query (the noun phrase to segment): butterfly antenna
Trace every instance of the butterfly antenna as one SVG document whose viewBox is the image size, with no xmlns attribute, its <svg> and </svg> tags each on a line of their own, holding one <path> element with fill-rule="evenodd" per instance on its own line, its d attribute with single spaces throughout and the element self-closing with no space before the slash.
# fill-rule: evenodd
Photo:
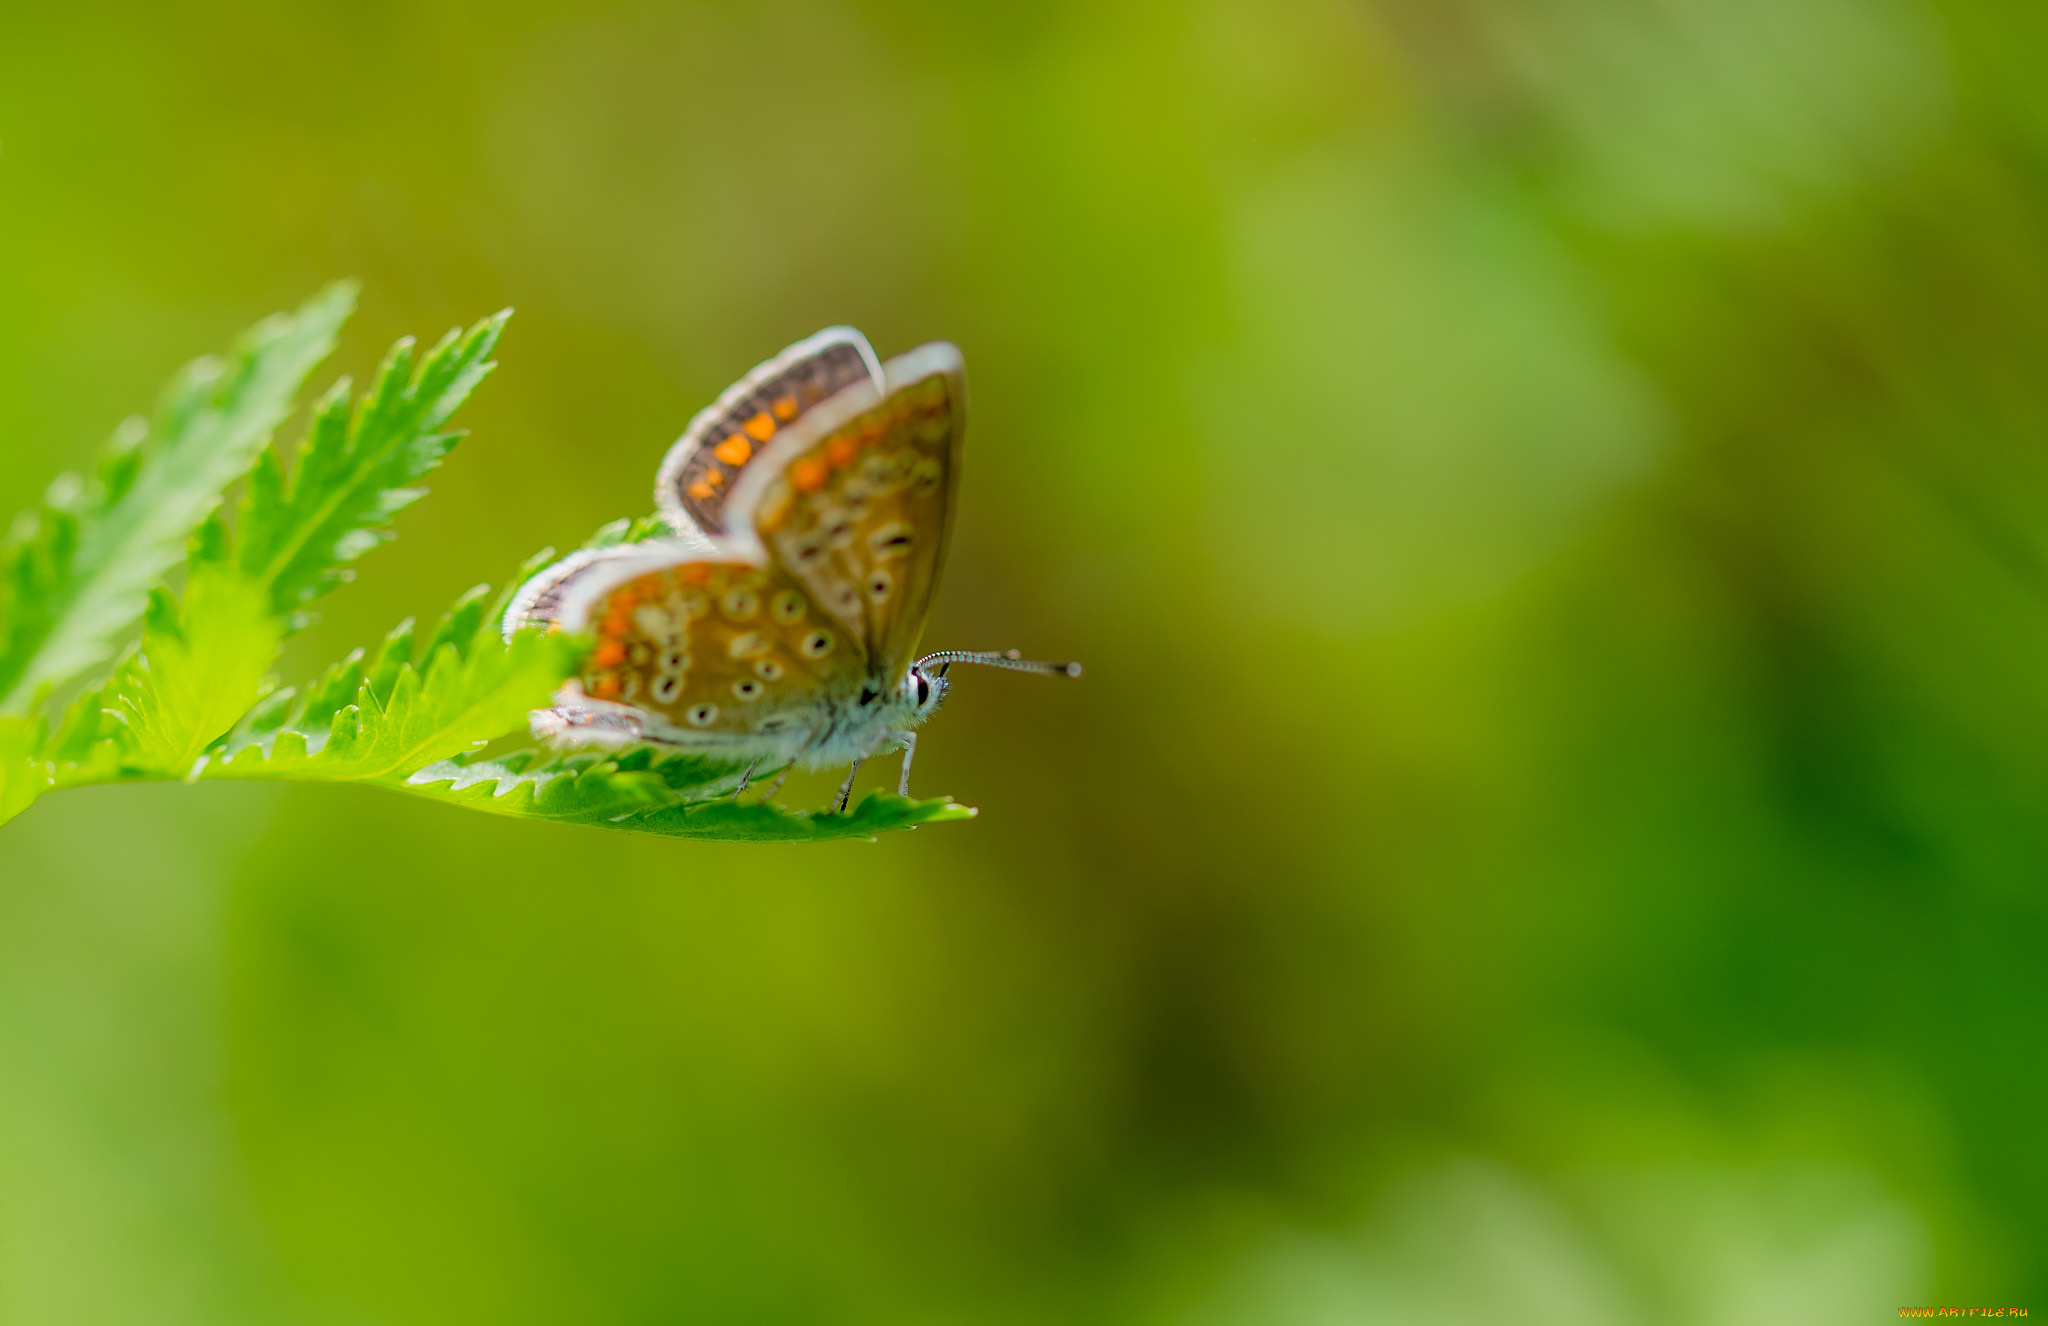
<svg viewBox="0 0 2048 1326">
<path fill-rule="evenodd" d="M 941 651 L 918 658 L 914 666 L 920 670 L 935 666 L 941 676 L 952 663 L 971 663 L 1048 676 L 1080 677 L 1083 670 L 1079 662 L 1060 663 L 1024 660 L 1018 650 L 1004 651 Z"/>
</svg>

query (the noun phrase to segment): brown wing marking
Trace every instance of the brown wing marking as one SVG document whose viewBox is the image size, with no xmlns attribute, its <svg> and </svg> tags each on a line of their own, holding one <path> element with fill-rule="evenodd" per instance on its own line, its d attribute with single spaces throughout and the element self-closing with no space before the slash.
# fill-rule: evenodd
<svg viewBox="0 0 2048 1326">
<path fill-rule="evenodd" d="M 957 399 L 957 379 L 939 372 L 901 387 L 880 405 L 850 419 L 796 458 L 765 488 L 754 512 L 754 527 L 776 564 L 864 644 L 867 655 L 891 686 L 901 679 L 921 634 L 943 560 L 957 475 L 962 402 Z"/>
<path fill-rule="evenodd" d="M 821 612 L 785 574 L 737 562 L 693 562 L 647 573 L 615 589 L 591 617 L 596 641 L 580 679 L 585 694 L 595 699 L 627 703 L 650 710 L 678 729 L 714 737 L 774 737 L 793 729 L 809 731 L 828 698 L 856 690 L 866 671 L 863 643 Z"/>
<path fill-rule="evenodd" d="M 833 328 L 792 346 L 755 369 L 695 418 L 666 456 L 657 475 L 656 506 L 672 525 L 682 529 L 686 522 L 711 535 L 727 532 L 726 505 L 737 479 L 769 442 L 819 404 L 849 387 L 865 383 L 880 391 L 880 373 L 865 338 L 851 328 Z"/>
<path fill-rule="evenodd" d="M 591 591 L 603 592 L 607 581 L 615 580 L 620 562 L 642 559 L 649 549 L 645 544 L 618 544 L 605 547 L 578 550 L 540 570 L 520 586 L 511 600 L 501 626 L 506 637 L 522 627 L 561 625 L 567 612 L 577 615 L 580 626 L 579 601 Z M 662 552 L 678 563 L 716 551 L 709 540 L 691 537 L 663 539 Z"/>
</svg>

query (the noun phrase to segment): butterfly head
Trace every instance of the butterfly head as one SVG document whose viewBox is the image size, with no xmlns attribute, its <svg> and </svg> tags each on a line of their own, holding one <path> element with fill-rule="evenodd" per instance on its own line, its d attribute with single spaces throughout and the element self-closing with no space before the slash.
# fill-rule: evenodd
<svg viewBox="0 0 2048 1326">
<path fill-rule="evenodd" d="M 935 712 L 950 691 L 949 667 L 957 663 L 971 663 L 1050 676 L 1079 677 L 1083 668 L 1078 662 L 1056 663 L 1024 660 L 1018 650 L 1004 651 L 944 651 L 926 655 L 912 664 L 903 681 L 902 703 L 909 707 L 912 715 L 910 724 L 921 723 Z"/>
<path fill-rule="evenodd" d="M 903 700 L 910 709 L 913 724 L 925 721 L 940 707 L 950 690 L 950 682 L 943 664 L 927 667 L 920 663 L 912 666 L 906 674 L 903 684 Z"/>
</svg>

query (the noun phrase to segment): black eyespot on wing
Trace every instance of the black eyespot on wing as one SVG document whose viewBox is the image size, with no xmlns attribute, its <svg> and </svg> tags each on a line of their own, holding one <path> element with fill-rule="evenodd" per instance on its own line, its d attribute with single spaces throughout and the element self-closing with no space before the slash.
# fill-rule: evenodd
<svg viewBox="0 0 2048 1326">
<path fill-rule="evenodd" d="M 915 532 L 909 524 L 899 521 L 886 524 L 876 529 L 869 536 L 868 541 L 871 554 L 878 559 L 886 559 L 903 556 L 909 552 L 915 541 Z"/>
</svg>

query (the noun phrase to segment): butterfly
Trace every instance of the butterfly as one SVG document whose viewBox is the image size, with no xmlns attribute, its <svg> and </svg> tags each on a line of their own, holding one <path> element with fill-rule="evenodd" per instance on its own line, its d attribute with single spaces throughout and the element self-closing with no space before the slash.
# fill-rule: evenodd
<svg viewBox="0 0 2048 1326">
<path fill-rule="evenodd" d="M 531 625 L 589 634 L 596 640 L 581 669 L 532 720 L 533 732 L 558 747 L 614 749 L 655 746 L 747 763 L 740 790 L 759 767 L 780 768 L 771 798 L 791 768 L 851 767 L 834 809 L 844 810 L 861 763 L 879 751 L 904 751 L 898 794 L 907 795 L 917 729 L 948 695 L 950 665 L 972 663 L 1048 675 L 1080 676 L 1080 664 L 1024 661 L 1015 650 L 916 653 L 943 566 L 960 477 L 966 405 L 964 363 L 957 347 L 938 341 L 881 363 L 859 331 L 835 326 L 797 343 L 751 371 L 694 418 L 658 468 L 654 498 L 665 533 L 645 541 L 577 552 L 537 573 L 515 593 L 503 622 L 506 634 Z"/>
</svg>

